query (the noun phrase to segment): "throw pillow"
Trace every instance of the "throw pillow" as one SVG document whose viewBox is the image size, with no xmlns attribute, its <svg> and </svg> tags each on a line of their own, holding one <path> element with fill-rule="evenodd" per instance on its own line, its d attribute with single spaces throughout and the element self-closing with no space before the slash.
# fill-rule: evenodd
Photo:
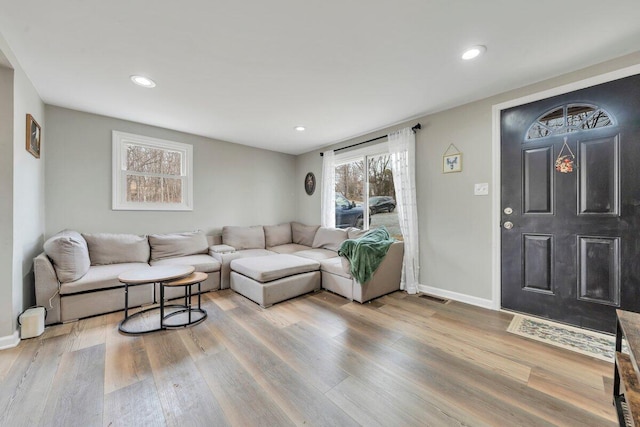
<svg viewBox="0 0 640 427">
<path fill-rule="evenodd" d="M 369 230 L 362 230 L 357 228 L 351 227 L 347 230 L 348 238 L 351 239 L 356 239 L 361 237 L 365 235 L 368 231 Z"/>
<path fill-rule="evenodd" d="M 343 229 L 336 228 L 332 228 L 320 227 L 317 231 L 314 239 L 312 247 L 315 248 L 319 248 L 331 250 L 337 252 L 343 242 L 348 238 L 347 231 Z"/>
<path fill-rule="evenodd" d="M 150 248 L 147 237 L 130 234 L 112 234 L 108 233 L 88 234 L 82 234 L 87 243 L 91 265 L 104 265 L 121 263 L 140 262 L 148 263 L 150 255 Z"/>
<path fill-rule="evenodd" d="M 270 226 L 264 226 L 264 231 L 266 243 L 266 247 L 273 247 L 281 245 L 288 244 L 292 243 L 292 232 L 290 223 L 286 223 L 278 225 Z"/>
<path fill-rule="evenodd" d="M 312 247 L 316 233 L 320 226 L 318 225 L 311 225 L 311 226 L 296 222 L 291 222 L 292 236 L 292 242 L 298 244 Z"/>
<path fill-rule="evenodd" d="M 252 226 L 248 227 L 236 226 L 223 226 L 222 235 L 223 244 L 231 246 L 237 250 L 252 249 L 265 249 L 265 234 L 262 226 Z"/>
<path fill-rule="evenodd" d="M 44 244 L 44 250 L 47 256 L 51 259 L 59 281 L 62 283 L 72 282 L 81 278 L 88 272 L 90 266 L 90 262 L 87 244 L 85 240 L 78 232 L 71 230 L 64 230 L 49 238 Z"/>
<path fill-rule="evenodd" d="M 209 246 L 206 236 L 202 231 L 189 232 L 164 234 L 153 234 L 148 236 L 149 242 L 151 249 L 151 260 L 154 260 L 199 254 L 207 254 Z"/>
</svg>

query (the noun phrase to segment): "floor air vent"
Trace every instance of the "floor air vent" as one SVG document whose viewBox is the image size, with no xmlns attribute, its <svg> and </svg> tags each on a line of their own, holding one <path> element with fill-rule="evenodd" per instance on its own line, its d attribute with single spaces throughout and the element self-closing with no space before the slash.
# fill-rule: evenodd
<svg viewBox="0 0 640 427">
<path fill-rule="evenodd" d="M 422 298 L 435 302 L 442 304 L 446 304 L 450 302 L 450 300 L 431 295 L 425 294 L 420 294 L 419 297 Z"/>
</svg>

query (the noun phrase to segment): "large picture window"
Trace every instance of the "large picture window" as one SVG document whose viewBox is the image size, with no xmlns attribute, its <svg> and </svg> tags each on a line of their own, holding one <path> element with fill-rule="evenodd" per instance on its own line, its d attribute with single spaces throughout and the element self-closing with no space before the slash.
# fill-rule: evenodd
<svg viewBox="0 0 640 427">
<path fill-rule="evenodd" d="M 337 154 L 335 160 L 335 197 L 336 201 L 335 210 L 336 227 L 340 228 L 355 227 L 365 229 L 376 228 L 384 225 L 391 235 L 397 239 L 402 240 L 396 206 L 395 188 L 387 144 L 379 144 L 371 147 L 342 154 Z"/>
<path fill-rule="evenodd" d="M 117 210 L 193 210 L 192 195 L 193 154 L 191 145 L 120 132 L 113 131 L 113 194 L 112 209 Z"/>
</svg>

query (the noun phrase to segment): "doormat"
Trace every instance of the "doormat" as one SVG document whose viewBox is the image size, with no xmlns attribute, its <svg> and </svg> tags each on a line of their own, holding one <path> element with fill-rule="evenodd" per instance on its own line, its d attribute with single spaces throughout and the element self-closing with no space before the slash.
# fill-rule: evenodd
<svg viewBox="0 0 640 427">
<path fill-rule="evenodd" d="M 613 336 L 537 318 L 519 315 L 514 315 L 507 331 L 521 336 L 593 357 L 609 362 L 613 362 L 615 353 L 615 337 Z M 627 352 L 626 343 L 623 339 L 623 352 Z"/>
</svg>

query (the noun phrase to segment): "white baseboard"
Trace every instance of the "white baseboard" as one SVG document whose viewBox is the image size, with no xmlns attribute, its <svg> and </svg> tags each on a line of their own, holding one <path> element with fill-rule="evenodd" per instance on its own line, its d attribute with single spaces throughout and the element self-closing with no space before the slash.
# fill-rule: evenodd
<svg viewBox="0 0 640 427">
<path fill-rule="evenodd" d="M 494 310 L 494 308 L 492 300 L 480 298 L 468 295 L 446 290 L 425 285 L 418 285 L 418 290 L 419 292 L 457 301 L 484 308 Z"/>
<path fill-rule="evenodd" d="M 20 342 L 19 332 L 16 330 L 13 334 L 8 336 L 0 337 L 0 350 L 2 350 L 12 348 L 17 346 Z"/>
</svg>

